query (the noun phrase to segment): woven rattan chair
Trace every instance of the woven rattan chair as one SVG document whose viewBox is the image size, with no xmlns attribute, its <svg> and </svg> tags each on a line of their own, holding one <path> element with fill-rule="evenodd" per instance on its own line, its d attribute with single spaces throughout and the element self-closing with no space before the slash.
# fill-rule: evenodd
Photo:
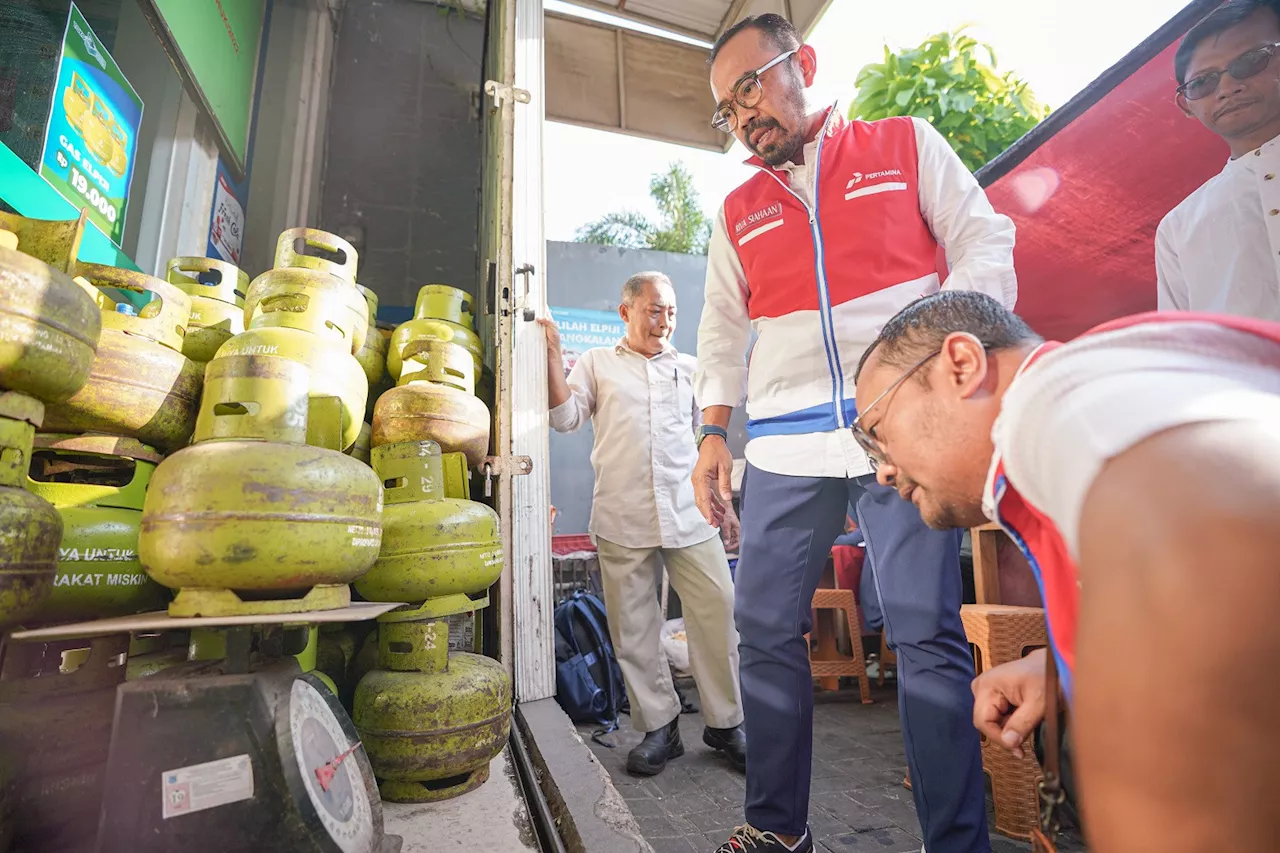
<svg viewBox="0 0 1280 853">
<path fill-rule="evenodd" d="M 968 640 L 975 649 L 975 668 L 979 674 L 994 667 L 1019 659 L 1029 652 L 1047 645 L 1044 610 L 1037 608 L 983 604 L 962 606 L 961 617 Z M 1034 756 L 1032 739 L 1029 735 L 1022 760 L 1015 757 L 1001 746 L 984 738 L 982 748 L 984 771 L 991 779 L 995 813 L 995 830 L 1005 835 L 1027 841 L 1037 821 L 1037 785 L 1041 777 L 1041 770 Z"/>
</svg>

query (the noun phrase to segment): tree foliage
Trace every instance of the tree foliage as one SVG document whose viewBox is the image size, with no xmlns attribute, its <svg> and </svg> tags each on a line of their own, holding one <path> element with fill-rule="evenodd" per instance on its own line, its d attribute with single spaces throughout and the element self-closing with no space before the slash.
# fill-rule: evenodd
<svg viewBox="0 0 1280 853">
<path fill-rule="evenodd" d="M 993 48 L 964 34 L 964 28 L 932 35 L 917 47 L 893 53 L 886 45 L 883 62 L 865 65 L 856 76 L 857 93 L 849 117 L 872 120 L 895 116 L 913 116 L 929 121 L 948 141 L 969 169 L 975 170 L 1005 150 L 1048 115 L 1049 109 L 1038 102 L 1028 85 L 1010 73 L 999 74 Z"/>
<path fill-rule="evenodd" d="M 670 164 L 666 172 L 653 174 L 650 183 L 650 194 L 659 209 L 660 221 L 652 222 L 640 213 L 625 211 L 611 213 L 580 228 L 574 238 L 579 242 L 634 248 L 643 248 L 689 254 L 706 254 L 710 234 L 711 222 L 701 208 L 699 197 L 690 173 L 681 161 Z"/>
</svg>

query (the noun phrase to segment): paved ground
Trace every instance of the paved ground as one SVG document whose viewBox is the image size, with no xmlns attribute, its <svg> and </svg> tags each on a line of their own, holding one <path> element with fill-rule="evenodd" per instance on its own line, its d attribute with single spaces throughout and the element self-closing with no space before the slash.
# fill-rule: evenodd
<svg viewBox="0 0 1280 853">
<path fill-rule="evenodd" d="M 815 711 L 815 741 L 810 823 L 821 853 L 918 853 L 922 843 L 910 791 L 902 786 L 905 769 L 895 694 L 889 685 L 873 692 L 875 704 L 865 707 L 856 701 L 819 702 Z M 579 729 L 628 803 L 646 838 L 658 853 L 709 853 L 726 840 L 734 826 L 742 823 L 744 778 L 730 768 L 727 761 L 701 744 L 702 720 L 696 713 L 682 716 L 681 733 L 688 752 L 655 778 L 642 780 L 626 774 L 625 753 L 641 739 L 624 716 L 622 731 L 606 737 L 618 743 L 613 750 L 590 741 L 590 727 Z M 1024 853 L 1030 846 L 992 833 L 992 853 Z M 1073 835 L 1060 838 L 1061 853 L 1083 853 L 1084 848 Z M 696 704 L 696 689 L 688 691 Z"/>
<path fill-rule="evenodd" d="M 383 803 L 386 833 L 400 835 L 404 840 L 402 853 L 478 853 L 482 851 L 502 851 L 508 853 L 540 850 L 516 774 L 508 746 L 491 761 L 489 780 L 472 792 L 443 802 L 412 805 Z"/>
</svg>

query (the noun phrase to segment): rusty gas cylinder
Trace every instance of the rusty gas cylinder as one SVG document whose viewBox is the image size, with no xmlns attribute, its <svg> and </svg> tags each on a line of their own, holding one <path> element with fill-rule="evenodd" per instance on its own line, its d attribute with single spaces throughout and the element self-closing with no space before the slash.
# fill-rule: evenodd
<svg viewBox="0 0 1280 853">
<path fill-rule="evenodd" d="M 48 403 L 66 401 L 88 381 L 101 333 L 101 319 L 95 300 L 67 273 L 79 244 L 84 221 L 46 222 L 0 212 L 0 388 L 28 394 Z"/>
<path fill-rule="evenodd" d="M 474 367 L 465 350 L 453 344 L 431 343 L 405 363 L 397 387 L 384 393 L 376 402 L 372 426 L 372 446 L 411 441 L 431 440 L 437 442 L 445 453 L 463 452 L 471 468 L 480 466 L 488 451 L 491 421 L 489 410 L 474 394 Z"/>
<path fill-rule="evenodd" d="M 511 682 L 502 665 L 493 659 L 468 653 L 449 651 L 448 623 L 442 618 L 422 621 L 380 621 L 378 628 L 379 666 L 363 676 L 356 689 L 352 715 L 385 801 L 415 803 L 446 800 L 474 790 L 488 779 L 490 761 L 504 748 L 509 734 L 512 693 Z"/>
<path fill-rule="evenodd" d="M 14 392 L 0 392 L 0 627 L 8 626 L 30 617 L 40 609 L 49 597 L 57 567 L 58 549 L 62 534 L 62 521 L 56 509 L 44 499 L 26 490 L 27 475 L 35 431 L 43 415 L 43 405 L 33 398 Z"/>
<path fill-rule="evenodd" d="M 76 273 L 99 289 L 109 288 L 143 294 L 149 300 L 139 309 L 128 302 L 114 303 L 106 293 L 101 291 L 103 332 L 88 382 L 68 400 L 48 406 L 43 431 L 63 433 L 98 432 L 135 438 L 166 453 L 185 445 L 194 430 L 204 368 L 181 353 L 191 310 L 191 298 L 176 286 L 135 271 L 93 264 L 78 264 Z"/>
</svg>

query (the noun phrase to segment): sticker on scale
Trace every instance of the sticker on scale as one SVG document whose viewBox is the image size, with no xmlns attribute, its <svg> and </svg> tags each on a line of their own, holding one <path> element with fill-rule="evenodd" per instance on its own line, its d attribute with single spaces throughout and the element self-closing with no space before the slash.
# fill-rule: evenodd
<svg viewBox="0 0 1280 853">
<path fill-rule="evenodd" d="M 162 809 L 163 820 L 252 798 L 255 792 L 251 759 L 247 753 L 229 758 L 167 771 L 161 775 Z"/>
</svg>

